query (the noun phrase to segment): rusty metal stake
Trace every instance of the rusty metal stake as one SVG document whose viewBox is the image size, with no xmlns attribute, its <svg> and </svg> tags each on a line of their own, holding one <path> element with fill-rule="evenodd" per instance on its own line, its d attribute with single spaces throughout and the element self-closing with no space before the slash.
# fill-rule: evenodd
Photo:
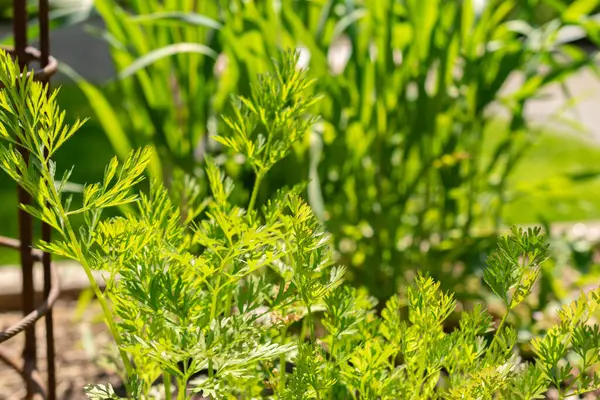
<svg viewBox="0 0 600 400">
<path fill-rule="evenodd" d="M 54 340 L 53 317 L 52 309 L 50 308 L 45 318 L 47 367 L 48 381 L 47 396 L 48 400 L 56 400 L 56 386 L 55 355 Z M 48 0 L 39 0 L 40 41 L 41 55 L 41 69 L 46 68 L 50 63 L 49 13 Z M 44 297 L 47 298 L 50 294 L 52 289 L 51 268 L 51 257 L 49 253 L 44 253 L 42 259 L 44 275 Z M 51 242 L 51 226 L 42 222 L 42 241 Z M 44 83 L 49 87 L 49 76 L 44 78 Z"/>
<path fill-rule="evenodd" d="M 32 217 L 20 208 L 18 212 L 20 245 L 20 251 L 22 274 L 22 307 L 25 316 L 35 309 L 35 292 L 33 280 L 33 264 L 30 252 L 32 241 Z M 28 46 L 27 33 L 27 5 L 26 0 L 13 0 L 13 27 L 15 42 L 15 53 L 18 59 L 21 70 L 28 66 L 25 50 Z M 37 370 L 37 355 L 35 331 L 35 323 L 25 329 L 25 344 L 23 352 L 24 367 L 25 373 L 32 374 Z M 31 198 L 23 188 L 17 187 L 19 204 L 31 204 Z M 32 399 L 35 389 L 31 381 L 27 381 L 27 400 Z M 25 149 L 19 148 L 25 162 L 29 163 L 29 154 Z"/>
<path fill-rule="evenodd" d="M 24 331 L 25 343 L 22 355 L 23 359 L 22 365 L 0 351 L 0 360 L 19 372 L 26 385 L 26 399 L 32 399 L 35 394 L 41 394 L 44 399 L 56 400 L 56 379 L 53 322 L 51 309 L 59 294 L 58 278 L 49 254 L 32 250 L 33 232 L 31 216 L 19 208 L 18 215 L 20 240 L 0 237 L 0 246 L 19 250 L 23 280 L 22 297 L 23 319 L 5 331 L 0 332 L 0 343 L 1 343 Z M 49 17 L 48 0 L 39 0 L 39 15 L 41 52 L 28 47 L 27 26 L 27 0 L 13 0 L 13 22 L 14 44 L 12 55 L 18 58 L 20 68 L 24 70 L 30 61 L 39 61 L 42 70 L 34 72 L 34 79 L 49 85 L 50 76 L 56 71 L 56 60 L 50 56 Z M 35 328 L 35 322 L 45 315 L 47 362 L 47 388 L 40 380 L 37 365 L 37 354 Z M 34 259 L 42 262 L 44 275 L 44 302 L 36 308 L 33 274 Z M 31 196 L 22 188 L 18 186 L 18 201 L 22 204 L 31 204 Z M 46 224 L 42 224 L 42 239 L 50 242 L 51 228 Z M 29 153 L 20 146 L 20 151 L 27 164 L 29 161 Z"/>
</svg>

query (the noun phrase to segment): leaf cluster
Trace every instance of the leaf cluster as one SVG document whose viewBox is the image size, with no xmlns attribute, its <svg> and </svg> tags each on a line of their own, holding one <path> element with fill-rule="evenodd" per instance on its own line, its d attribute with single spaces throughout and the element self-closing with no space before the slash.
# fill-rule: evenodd
<svg viewBox="0 0 600 400">
<path fill-rule="evenodd" d="M 149 167 L 152 177 L 162 179 L 168 187 L 181 169 L 191 174 L 205 159 L 205 155 L 222 149 L 208 139 L 216 131 L 222 144 L 249 158 L 255 173 L 281 159 L 286 138 L 294 141 L 307 121 L 288 118 L 296 106 L 285 101 L 299 94 L 292 82 L 262 82 L 258 75 L 268 69 L 283 47 L 302 48 L 303 73 L 328 100 L 313 106 L 322 123 L 304 143 L 296 142 L 295 154 L 270 173 L 262 191 L 271 193 L 283 183 L 291 186 L 309 177 L 308 201 L 332 234 L 339 262 L 350 268 L 348 279 L 367 286 L 382 300 L 396 292 L 406 273 L 425 263 L 440 278 L 445 264 L 465 262 L 470 268 L 473 254 L 481 249 L 471 244 L 473 236 L 490 227 L 495 235 L 511 200 L 545 188 L 523 189 L 509 183 L 539 131 L 525 118 L 527 103 L 538 97 L 548 85 L 559 84 L 582 68 L 596 69 L 593 55 L 568 42 L 581 37 L 599 43 L 598 24 L 592 15 L 596 2 L 588 0 L 491 0 L 487 1 L 389 0 L 259 2 L 248 0 L 197 2 L 129 1 L 107 0 L 79 6 L 69 18 L 57 15 L 56 25 L 86 18 L 94 8 L 104 21 L 106 30 L 96 33 L 108 43 L 118 80 L 108 87 L 97 88 L 72 72 L 121 161 L 135 145 L 148 144 L 156 150 Z M 239 191 L 244 193 L 245 170 L 231 157 L 225 164 Z M 515 73 L 524 78 L 520 89 L 509 93 L 502 90 Z M 226 108 L 229 95 L 240 94 L 237 107 Z M 501 123 L 494 111 L 503 107 Z M 263 114 L 271 108 L 280 118 Z M 223 122 L 218 118 L 223 112 L 229 115 Z M 202 196 L 209 192 L 202 184 Z"/>
<path fill-rule="evenodd" d="M 276 65 L 275 72 L 260 76 L 257 84 L 252 85 L 251 98 L 238 96 L 239 106 L 234 107 L 234 117 L 222 117 L 231 132 L 226 136 L 216 136 L 216 140 L 240 154 L 244 155 L 257 174 L 263 174 L 287 155 L 293 144 L 303 137 L 309 127 L 316 122 L 316 118 L 307 115 L 320 98 L 307 92 L 314 83 L 314 79 L 308 79 L 307 71 L 297 67 L 300 53 L 289 50 L 280 65 Z"/>
<path fill-rule="evenodd" d="M 457 309 L 457 300 L 432 278 L 419 273 L 407 290 L 407 297 L 393 296 L 378 315 L 375 300 L 363 290 L 343 284 L 344 269 L 335 265 L 329 236 L 297 189 L 283 189 L 259 210 L 237 206 L 230 199 L 234 184 L 211 159 L 205 168 L 212 200 L 195 195 L 200 184 L 191 178 L 182 179 L 191 214 L 184 215 L 164 186 L 154 181 L 148 193 L 134 191 L 151 156 L 150 150 L 134 151 L 120 167 L 115 159 L 107 166 L 103 182 L 84 186 L 80 208 L 71 210 L 54 178 L 55 166 L 45 156 L 45 146 L 60 142 L 54 123 L 62 124 L 62 119 L 47 119 L 48 109 L 57 109 L 54 96 L 46 96 L 42 85 L 19 76 L 17 63 L 1 52 L 0 63 L 5 72 L 0 81 L 7 88 L 0 91 L 2 127 L 12 137 L 16 128 L 23 138 L 0 148 L 1 167 L 33 196 L 37 203 L 22 208 L 55 226 L 60 240 L 40 245 L 41 249 L 78 260 L 88 275 L 120 355 L 121 371 L 130 399 L 170 398 L 187 399 L 197 393 L 214 398 L 349 399 L 445 399 L 538 398 L 554 386 L 562 398 L 595 390 L 600 386 L 595 370 L 600 352 L 600 331 L 593 318 L 600 305 L 600 291 L 593 290 L 560 310 L 558 323 L 531 343 L 536 356 L 535 362 L 523 362 L 516 351 L 517 333 L 507 322 L 514 307 L 530 294 L 548 250 L 545 237 L 539 230 L 513 230 L 510 236 L 499 238 L 497 250 L 488 259 L 484 280 L 506 305 L 506 312 L 497 326 L 482 304 L 460 314 L 459 327 L 447 333 L 444 323 Z M 277 74 L 264 79 L 261 94 L 287 87 L 280 83 L 297 81 L 292 87 L 307 87 L 307 78 L 294 69 L 296 56 L 288 55 Z M 279 126 L 279 101 L 246 100 L 257 111 L 263 106 L 266 126 Z M 292 146 L 292 139 L 263 149 L 266 164 L 255 164 L 262 174 Z M 118 399 L 110 385 L 88 385 L 87 392 L 90 399 Z M 102 218 L 103 208 L 134 202 L 136 206 L 117 218 Z M 303 107 L 294 110 L 285 126 L 307 128 Z M 85 214 L 86 226 L 76 233 L 69 221 L 75 213 Z M 102 270 L 107 284 L 105 291 L 99 290 L 90 271 Z M 275 136 L 270 144 L 282 139 L 283 128 L 262 133 Z M 257 134 L 252 145 L 264 142 Z"/>
</svg>

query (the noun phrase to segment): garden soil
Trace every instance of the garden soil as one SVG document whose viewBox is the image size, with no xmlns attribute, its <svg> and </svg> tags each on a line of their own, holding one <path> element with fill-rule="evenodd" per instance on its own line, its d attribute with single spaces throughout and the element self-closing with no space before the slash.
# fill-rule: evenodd
<svg viewBox="0 0 600 400">
<path fill-rule="evenodd" d="M 106 349 L 111 347 L 111 338 L 101 318 L 101 310 L 98 304 L 94 303 L 88 304 L 79 319 L 76 301 L 58 300 L 53 309 L 57 380 L 57 400 L 87 400 L 83 388 L 90 383 L 104 384 L 109 383 L 116 389 L 121 387 L 120 380 L 110 365 L 101 361 L 106 359 Z M 19 375 L 0 361 L 0 400 L 22 400 L 25 395 L 24 385 Z M 38 366 L 41 377 L 46 383 L 46 364 L 45 331 L 44 319 L 40 319 L 36 325 L 36 333 L 39 359 Z M 24 338 L 22 333 L 0 345 L 0 349 L 12 357 L 18 359 L 22 350 Z M 0 332 L 18 322 L 21 317 L 19 312 L 0 313 Z M 207 400 L 200 395 L 195 395 L 194 400 Z"/>
<path fill-rule="evenodd" d="M 95 305 L 90 306 L 85 310 L 85 319 L 75 320 L 76 302 L 59 300 L 54 307 L 54 322 L 57 380 L 57 398 L 61 400 L 82 400 L 86 398 L 82 388 L 89 383 L 111 383 L 118 387 L 119 378 L 113 373 L 108 372 L 96 362 L 97 355 L 110 339 L 102 321 L 96 318 L 97 322 L 93 322 L 94 318 L 99 315 L 100 309 Z M 0 400 L 19 400 L 23 398 L 25 393 L 24 386 L 20 376 L 2 363 L 0 363 Z M 36 332 L 39 359 L 38 365 L 42 378 L 46 380 L 45 331 L 44 319 L 40 319 L 36 325 Z M 9 355 L 18 359 L 22 350 L 24 338 L 22 333 L 4 343 L 0 344 L 0 348 Z M 0 313 L 0 330 L 4 330 L 19 320 L 21 316 L 19 312 Z"/>
</svg>

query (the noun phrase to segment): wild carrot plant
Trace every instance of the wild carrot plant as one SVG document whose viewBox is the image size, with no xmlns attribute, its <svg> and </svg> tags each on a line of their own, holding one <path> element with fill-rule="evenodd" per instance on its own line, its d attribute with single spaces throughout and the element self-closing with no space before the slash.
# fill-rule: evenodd
<svg viewBox="0 0 600 400">
<path fill-rule="evenodd" d="M 407 290 L 406 304 L 398 295 L 389 299 L 379 316 L 374 308 L 376 301 L 364 291 L 343 284 L 344 268 L 334 265 L 330 239 L 296 188 L 281 190 L 259 209 L 253 194 L 246 209 L 229 201 L 234 186 L 214 160 L 208 162 L 206 172 L 212 197 L 208 202 L 197 195 L 199 183 L 183 178 L 179 198 L 186 198 L 186 213 L 175 206 L 166 188 L 154 181 L 148 194 L 135 190 L 152 155 L 148 149 L 133 151 L 121 165 L 115 158 L 107 165 L 103 182 L 87 185 L 80 199 L 65 198 L 63 190 L 69 171 L 59 180 L 51 156 L 82 124 L 65 125 L 65 114 L 57 107 L 55 91 L 50 97 L 45 87 L 20 74 L 17 65 L 3 52 L 0 59 L 0 134 L 5 143 L 0 148 L 0 167 L 31 194 L 35 203 L 24 210 L 53 226 L 58 236 L 55 242 L 37 244 L 41 249 L 79 261 L 87 273 L 121 357 L 122 376 L 129 399 L 189 399 L 196 392 L 215 399 L 254 398 L 301 399 L 444 399 L 539 398 L 553 386 L 562 398 L 600 388 L 595 369 L 600 351 L 600 329 L 592 323 L 600 304 L 600 289 L 590 291 L 560 311 L 558 323 L 543 336 L 532 341 L 536 362 L 522 362 L 515 349 L 517 333 L 508 323 L 510 312 L 530 294 L 549 249 L 540 230 L 514 230 L 510 236 L 499 239 L 497 251 L 489 257 L 484 280 L 506 305 L 506 312 L 498 326 L 482 304 L 461 313 L 459 327 L 446 333 L 443 322 L 457 309 L 453 295 L 442 291 L 433 279 L 419 273 Z M 275 74 L 263 76 L 249 98 L 238 98 L 233 117 L 224 119 L 231 130 L 217 140 L 241 152 L 257 175 L 254 192 L 259 192 L 261 179 L 281 160 L 314 120 L 307 110 L 316 100 L 304 71 L 296 69 L 297 56 L 289 52 Z M 85 388 L 90 400 L 120 399 L 110 385 L 92 384 Z M 103 218 L 104 208 L 134 203 L 136 207 L 116 218 Z M 102 270 L 106 284 L 104 292 L 95 284 L 91 270 Z M 70 218 L 83 214 L 85 226 L 76 232 Z M 31 154 L 28 165 L 19 149 Z"/>
<path fill-rule="evenodd" d="M 107 0 L 87 3 L 101 15 L 107 29 L 100 34 L 108 43 L 118 79 L 101 89 L 76 79 L 120 160 L 134 147 L 147 144 L 156 149 L 148 171 L 169 185 L 175 173 L 201 171 L 205 155 L 221 151 L 208 137 L 225 129 L 216 116 L 229 110 L 226 99 L 232 93 L 248 96 L 250 86 L 284 47 L 302 48 L 309 75 L 327 99 L 316 106 L 322 122 L 261 184 L 262 190 L 255 203 L 263 204 L 282 184 L 291 186 L 310 177 L 308 201 L 334 238 L 337 260 L 349 268 L 348 280 L 368 287 L 381 301 L 389 297 L 422 264 L 448 288 L 456 289 L 444 266 L 464 262 L 463 279 L 479 272 L 480 263 L 472 261 L 493 246 L 493 237 L 502 226 L 507 205 L 528 194 L 515 184 L 515 172 L 537 138 L 538 128 L 526 115 L 530 102 L 584 68 L 596 69 L 594 56 L 564 40 L 574 28 L 591 41 L 599 44 L 598 25 L 592 14 L 596 0 L 384 0 L 276 1 L 228 0 L 224 1 L 134 0 L 126 2 Z M 237 185 L 237 193 L 253 190 L 248 174 L 233 158 L 224 166 Z M 537 14 L 545 8 L 552 18 L 538 19 Z M 506 90 L 514 82 L 520 82 L 515 90 Z"/>
</svg>

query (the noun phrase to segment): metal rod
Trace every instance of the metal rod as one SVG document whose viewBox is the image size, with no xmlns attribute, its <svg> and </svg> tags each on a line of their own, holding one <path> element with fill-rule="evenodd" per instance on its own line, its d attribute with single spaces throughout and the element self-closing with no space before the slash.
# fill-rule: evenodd
<svg viewBox="0 0 600 400">
<path fill-rule="evenodd" d="M 54 341 L 53 318 L 53 313 L 51 308 L 45 317 L 46 337 L 46 353 L 47 359 L 48 389 L 47 396 L 49 400 L 56 400 L 56 385 L 55 354 Z M 52 289 L 52 285 L 50 276 L 51 260 L 50 254 L 44 253 L 43 257 L 44 277 L 44 296 L 47 297 L 50 295 Z M 42 239 L 49 242 L 51 238 L 51 228 L 46 224 L 42 224 Z"/>
<path fill-rule="evenodd" d="M 5 330 L 0 331 L 0 343 L 4 342 L 24 331 L 29 327 L 34 324 L 41 318 L 46 315 L 58 298 L 60 293 L 59 288 L 59 280 L 55 265 L 51 269 L 52 290 L 46 299 L 39 305 L 37 309 L 25 316 L 19 321 Z M 20 242 L 14 239 L 0 236 L 0 247 L 5 247 L 15 249 L 20 249 Z M 32 256 L 35 260 L 42 260 L 43 256 L 43 253 L 35 250 Z"/>
<path fill-rule="evenodd" d="M 41 63 L 41 67 L 44 68 L 49 64 L 50 50 L 50 42 L 49 13 L 49 9 L 48 0 L 39 0 L 39 14 L 40 36 Z M 48 83 L 48 79 L 44 82 Z"/>
<path fill-rule="evenodd" d="M 27 4 L 26 0 L 13 0 L 13 29 L 15 49 L 16 55 L 19 59 L 19 63 L 22 68 L 26 66 L 25 59 L 26 61 L 25 50 L 28 46 L 27 33 L 27 21 L 28 17 L 27 12 Z"/>
<path fill-rule="evenodd" d="M 30 254 L 32 241 L 32 218 L 24 211 L 19 208 L 19 235 L 21 243 L 20 251 L 23 280 L 23 314 L 26 315 L 35 309 L 35 293 L 33 281 L 33 262 Z M 37 353 L 35 337 L 35 325 L 31 325 L 25 332 L 25 345 L 23 355 L 27 371 L 34 371 L 37 366 Z M 20 204 L 30 204 L 31 200 L 27 192 L 19 186 L 18 191 L 18 200 Z M 28 162 L 29 154 L 25 151 L 21 150 L 24 159 Z M 30 393 L 30 389 L 28 385 L 28 393 Z"/>
<path fill-rule="evenodd" d="M 48 374 L 47 397 L 48 400 L 56 400 L 56 388 L 57 384 L 56 379 L 54 338 L 53 321 L 53 316 L 52 309 L 49 310 L 45 318 L 46 336 L 47 374 Z M 41 68 L 48 66 L 50 57 L 49 18 L 48 0 L 39 0 L 39 22 L 40 26 Z M 51 268 L 51 257 L 49 253 L 44 253 L 42 259 L 44 274 L 44 297 L 47 298 L 50 294 L 52 289 Z M 47 224 L 42 222 L 42 240 L 50 243 L 51 237 L 51 227 Z M 47 76 L 44 81 L 49 90 L 50 84 Z"/>
<path fill-rule="evenodd" d="M 33 281 L 33 261 L 31 255 L 32 233 L 32 218 L 24 210 L 19 209 L 18 213 L 19 227 L 21 265 L 23 280 L 22 305 L 25 316 L 35 309 L 35 293 Z M 27 0 L 13 0 L 13 27 L 15 42 L 15 53 L 19 61 L 19 65 L 22 70 L 27 66 L 26 48 L 28 44 L 27 31 Z M 37 366 L 37 353 L 35 335 L 35 326 L 33 323 L 25 332 L 25 345 L 23 351 L 24 371 L 31 375 L 35 373 Z M 23 188 L 17 187 L 19 204 L 30 204 L 31 200 L 27 192 Z M 31 381 L 26 381 L 27 400 L 32 399 L 36 389 Z M 25 161 L 29 162 L 29 154 L 20 146 L 20 151 Z"/>
</svg>

